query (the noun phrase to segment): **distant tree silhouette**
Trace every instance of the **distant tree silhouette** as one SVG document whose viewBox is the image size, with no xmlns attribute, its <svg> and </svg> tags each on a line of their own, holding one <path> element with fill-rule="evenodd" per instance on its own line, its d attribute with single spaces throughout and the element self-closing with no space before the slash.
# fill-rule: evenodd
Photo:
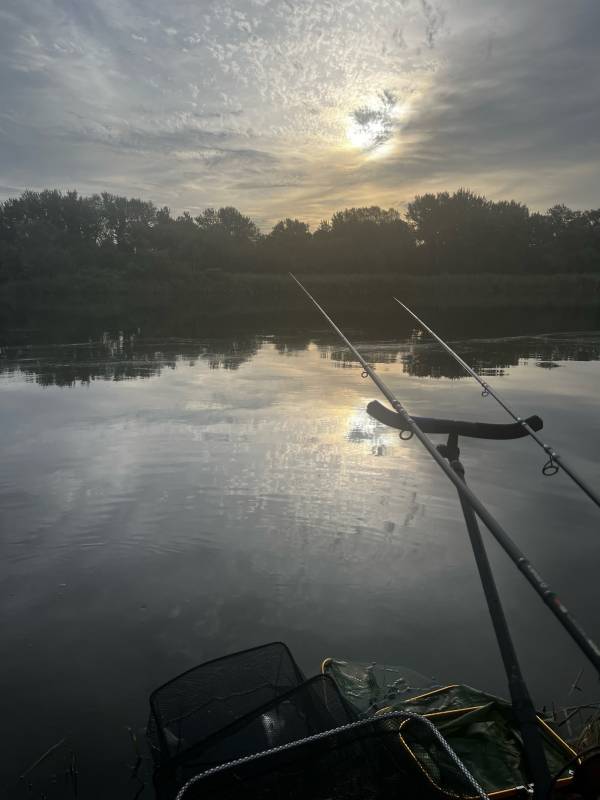
<svg viewBox="0 0 600 800">
<path fill-rule="evenodd" d="M 265 272 L 284 272 L 300 270 L 312 259 L 312 239 L 309 225 L 297 219 L 287 218 L 278 222 L 264 239 L 261 245 L 261 254 L 258 264 L 258 270 Z"/>
<path fill-rule="evenodd" d="M 408 205 L 407 218 L 412 222 L 420 249 L 419 256 L 422 268 L 429 272 L 465 273 L 476 272 L 517 272 L 526 268 L 528 257 L 529 231 L 529 213 L 527 207 L 513 201 L 495 203 L 466 189 L 461 189 L 451 195 L 447 192 L 420 196 Z"/>
<path fill-rule="evenodd" d="M 285 245 L 299 245 L 306 244 L 310 239 L 310 226 L 306 223 L 302 222 L 297 219 L 285 218 L 287 219 L 278 222 L 273 228 L 268 237 L 270 241 Z"/>
<path fill-rule="evenodd" d="M 545 213 L 530 213 L 526 206 L 513 200 L 494 202 L 465 188 L 454 192 L 427 193 L 413 198 L 405 213 L 375 206 L 342 209 L 320 223 L 314 232 L 301 220 L 288 217 L 277 222 L 269 233 L 263 236 L 253 220 L 232 206 L 208 208 L 194 218 L 187 211 L 174 219 L 169 209 L 137 198 L 127 198 L 106 192 L 85 197 L 74 191 L 27 191 L 0 204 L 0 285 L 4 298 L 21 290 L 53 297 L 79 286 L 86 296 L 110 286 L 112 291 L 134 291 L 141 297 L 170 285 L 183 292 L 186 282 L 195 281 L 207 298 L 226 296 L 237 273 L 283 274 L 289 270 L 326 274 L 407 275 L 600 273 L 600 209 L 581 211 L 557 204 Z"/>
</svg>

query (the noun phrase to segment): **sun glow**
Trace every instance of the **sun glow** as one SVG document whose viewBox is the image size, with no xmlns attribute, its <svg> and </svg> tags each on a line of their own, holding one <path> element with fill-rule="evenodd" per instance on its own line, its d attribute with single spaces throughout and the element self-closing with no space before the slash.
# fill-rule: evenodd
<svg viewBox="0 0 600 800">
<path fill-rule="evenodd" d="M 392 92 L 385 90 L 370 98 L 362 105 L 354 108 L 347 119 L 346 136 L 348 143 L 353 147 L 369 153 L 379 152 L 382 146 L 391 141 L 394 133 L 395 119 L 397 115 L 397 99 Z"/>
<path fill-rule="evenodd" d="M 385 137 L 386 131 L 385 125 L 382 120 L 374 119 L 365 124 L 360 124 L 355 120 L 351 120 L 346 130 L 346 135 L 349 142 L 353 147 L 368 150 L 373 148 Z"/>
</svg>

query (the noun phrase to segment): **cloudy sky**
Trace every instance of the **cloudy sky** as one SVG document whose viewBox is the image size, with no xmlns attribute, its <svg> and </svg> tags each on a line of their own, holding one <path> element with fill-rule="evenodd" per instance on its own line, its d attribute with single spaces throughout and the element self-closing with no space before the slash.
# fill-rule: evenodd
<svg viewBox="0 0 600 800">
<path fill-rule="evenodd" d="M 576 207 L 600 207 L 600 1 L 589 0 L 169 0 L 0 0 L 0 196 L 6 198 L 28 188 L 77 188 L 85 194 L 104 190 L 151 199 L 177 212 L 227 204 L 236 206 L 266 227 L 283 216 L 297 216 L 314 224 L 342 206 L 373 204 L 400 207 L 419 192 L 469 187 L 493 198 L 517 198 L 540 210 L 560 201 Z"/>
</svg>

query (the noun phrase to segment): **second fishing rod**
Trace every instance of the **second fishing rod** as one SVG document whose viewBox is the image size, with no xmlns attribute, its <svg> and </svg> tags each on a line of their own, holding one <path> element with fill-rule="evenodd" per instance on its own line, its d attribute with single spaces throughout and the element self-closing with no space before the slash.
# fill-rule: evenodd
<svg viewBox="0 0 600 800">
<path fill-rule="evenodd" d="M 565 460 L 552 446 L 542 440 L 530 426 L 527 420 L 517 415 L 495 390 L 429 326 L 414 312 L 405 304 L 395 297 L 395 301 L 454 358 L 459 365 L 483 387 L 483 396 L 491 396 L 524 430 L 544 451 L 549 458 L 542 470 L 545 475 L 552 475 L 562 469 L 581 490 L 600 508 L 600 496 Z"/>
</svg>

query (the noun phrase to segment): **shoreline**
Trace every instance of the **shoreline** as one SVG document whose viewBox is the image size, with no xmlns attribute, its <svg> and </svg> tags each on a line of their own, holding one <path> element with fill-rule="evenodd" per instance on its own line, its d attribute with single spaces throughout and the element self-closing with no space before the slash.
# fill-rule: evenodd
<svg viewBox="0 0 600 800">
<path fill-rule="evenodd" d="M 75 336 L 96 337 L 107 331 L 143 331 L 150 335 L 185 336 L 218 334 L 234 330 L 264 332 L 322 328 L 318 315 L 288 275 L 199 273 L 193 280 L 156 282 L 126 280 L 117 276 L 108 285 L 104 275 L 101 280 L 43 281 L 6 285 L 0 289 L 0 334 L 5 345 L 33 340 L 70 341 Z M 493 336 L 523 335 L 547 331 L 600 329 L 600 274 L 536 275 L 443 275 L 409 276 L 351 274 L 346 276 L 298 274 L 300 278 L 341 325 L 350 330 L 395 335 L 408 335 L 415 326 L 393 300 L 395 295 L 447 335 L 468 336 L 471 329 L 486 330 Z"/>
</svg>

